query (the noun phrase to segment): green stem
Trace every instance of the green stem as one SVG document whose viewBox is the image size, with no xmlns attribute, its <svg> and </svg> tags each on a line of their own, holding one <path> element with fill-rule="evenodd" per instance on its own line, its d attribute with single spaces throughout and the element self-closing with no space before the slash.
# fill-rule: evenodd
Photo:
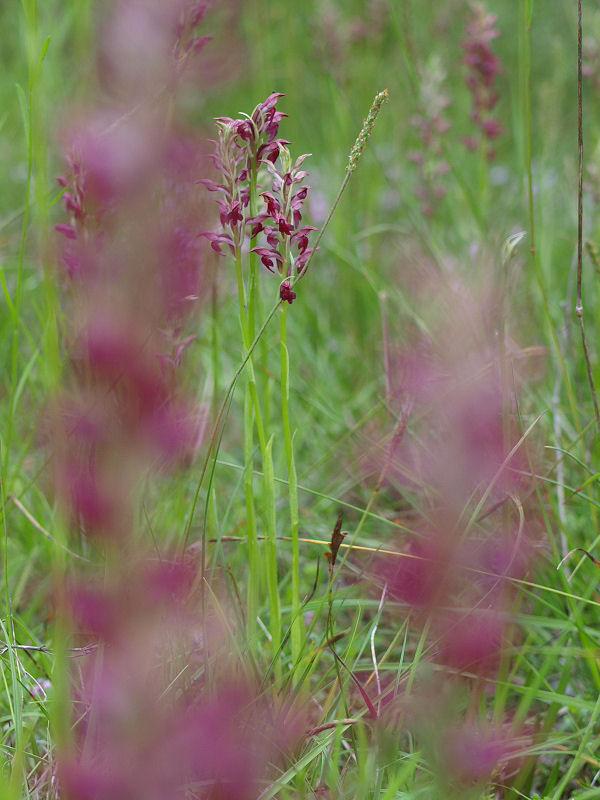
<svg viewBox="0 0 600 800">
<path fill-rule="evenodd" d="M 266 439 L 254 372 L 252 354 L 255 344 L 252 340 L 250 334 L 247 313 L 247 305 L 245 284 L 243 276 L 241 247 L 237 245 L 235 259 L 239 301 L 239 310 L 245 356 L 243 362 L 247 367 L 248 382 L 253 401 L 255 418 L 261 452 L 263 459 L 266 447 Z"/>
<path fill-rule="evenodd" d="M 544 310 L 565 386 L 573 420 L 577 433 L 581 433 L 581 424 L 571 381 L 562 353 L 558 336 L 551 312 L 542 270 L 537 253 L 533 180 L 532 129 L 531 88 L 531 27 L 532 11 L 530 0 L 521 0 L 521 17 L 519 27 L 519 66 L 521 111 L 523 119 L 523 131 L 527 180 L 530 245 L 531 256 L 537 282 L 541 293 Z M 585 456 L 585 447 L 582 441 L 581 446 L 582 456 Z"/>
<path fill-rule="evenodd" d="M 244 404 L 244 443 L 245 465 L 245 483 L 249 570 L 247 604 L 247 631 L 250 642 L 255 641 L 260 587 L 260 569 L 253 484 L 253 407 L 249 385 L 247 383 Z"/>
<path fill-rule="evenodd" d="M 258 539 L 253 481 L 254 473 L 254 421 L 256 421 L 263 468 L 266 473 L 266 442 L 252 360 L 249 351 L 250 341 L 246 302 L 246 294 L 243 271 L 241 248 L 238 243 L 235 260 L 239 302 L 239 311 L 244 350 L 247 355 L 247 380 L 244 407 L 244 429 L 245 485 L 249 567 L 247 622 L 248 637 L 251 642 L 255 640 L 260 588 L 260 561 L 258 551 Z M 267 502 L 266 509 L 269 514 L 269 506 Z M 265 496 L 267 491 L 265 478 Z M 273 607 L 271 613 L 273 617 Z"/>
<path fill-rule="evenodd" d="M 267 580 L 270 603 L 270 628 L 272 640 L 272 650 L 275 661 L 274 666 L 275 679 L 278 685 L 281 681 L 281 661 L 280 656 L 282 627 L 281 622 L 281 606 L 279 594 L 276 540 L 276 528 L 275 485 L 272 455 L 273 436 L 271 436 L 266 447 L 264 463 L 264 479 L 267 523 L 266 528 L 267 558 Z"/>
<path fill-rule="evenodd" d="M 248 323 L 249 333 L 252 338 L 255 332 L 255 321 L 257 309 L 259 288 L 258 285 L 258 261 L 256 253 L 249 252 L 249 302 Z M 257 200 L 256 196 L 257 188 L 257 180 L 256 157 L 254 157 L 250 174 L 249 212 L 251 217 L 257 216 Z M 256 238 L 253 238 L 250 243 L 251 250 L 255 246 Z"/>
<path fill-rule="evenodd" d="M 280 340 L 281 374 L 282 415 L 283 421 L 285 448 L 288 476 L 292 548 L 292 612 L 291 635 L 292 659 L 294 664 L 298 663 L 302 649 L 304 637 L 304 627 L 301 612 L 299 577 L 299 530 L 298 487 L 293 448 L 293 438 L 290 425 L 289 402 L 289 353 L 287 347 L 287 305 L 283 304 L 280 311 Z"/>
<path fill-rule="evenodd" d="M 212 276 L 211 297 L 212 324 L 211 331 L 211 344 L 213 387 L 212 405 L 214 414 L 218 412 L 219 392 L 220 381 L 219 377 L 221 360 L 219 346 L 219 317 L 218 290 L 217 271 L 214 267 Z"/>
</svg>

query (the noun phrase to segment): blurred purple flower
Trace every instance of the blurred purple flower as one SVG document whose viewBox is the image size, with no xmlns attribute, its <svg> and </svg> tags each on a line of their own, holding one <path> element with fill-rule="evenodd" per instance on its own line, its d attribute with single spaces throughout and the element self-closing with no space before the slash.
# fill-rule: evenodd
<svg viewBox="0 0 600 800">
<path fill-rule="evenodd" d="M 442 748 L 443 767 L 451 782 L 467 784 L 489 781 L 493 773 L 502 763 L 515 754 L 517 745 L 501 727 L 469 723 L 449 727 L 443 738 Z"/>
<path fill-rule="evenodd" d="M 503 125 L 491 114 L 499 99 L 499 94 L 495 87 L 496 79 L 502 70 L 499 57 L 493 51 L 491 42 L 500 35 L 496 26 L 497 15 L 488 13 L 483 3 L 473 2 L 471 6 L 471 15 L 466 28 L 466 36 L 462 43 L 463 53 L 463 62 L 468 68 L 465 82 L 470 91 L 472 100 L 471 117 L 487 141 L 497 139 L 503 132 Z M 476 138 L 467 135 L 462 139 L 468 149 L 475 149 L 477 145 Z M 494 156 L 494 151 L 488 148 L 487 154 L 490 161 Z"/>
<path fill-rule="evenodd" d="M 447 666 L 460 672 L 465 672 L 484 677 L 492 675 L 498 666 L 503 642 L 504 616 L 498 609 L 478 609 L 475 602 L 473 609 L 459 610 L 450 613 L 440 614 L 437 620 L 441 638 L 438 660 Z"/>
</svg>

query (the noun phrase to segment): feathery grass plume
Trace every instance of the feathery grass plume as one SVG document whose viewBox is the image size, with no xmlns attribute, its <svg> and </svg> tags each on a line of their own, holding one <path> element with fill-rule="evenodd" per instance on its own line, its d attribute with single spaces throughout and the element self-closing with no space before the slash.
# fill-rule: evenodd
<svg viewBox="0 0 600 800">
<path fill-rule="evenodd" d="M 350 174 L 355 171 L 366 146 L 368 140 L 374 128 L 378 116 L 381 110 L 383 104 L 389 102 L 389 94 L 387 88 L 376 95 L 366 118 L 363 123 L 362 127 L 349 155 L 346 171 Z"/>
</svg>

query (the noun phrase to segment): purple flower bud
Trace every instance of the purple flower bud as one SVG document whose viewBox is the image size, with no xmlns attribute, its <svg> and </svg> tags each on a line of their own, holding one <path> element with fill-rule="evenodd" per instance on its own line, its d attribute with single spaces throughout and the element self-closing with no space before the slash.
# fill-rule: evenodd
<svg viewBox="0 0 600 800">
<path fill-rule="evenodd" d="M 304 200 L 307 196 L 310 186 L 308 185 L 304 185 L 292 196 L 292 204 L 300 202 Z"/>
</svg>

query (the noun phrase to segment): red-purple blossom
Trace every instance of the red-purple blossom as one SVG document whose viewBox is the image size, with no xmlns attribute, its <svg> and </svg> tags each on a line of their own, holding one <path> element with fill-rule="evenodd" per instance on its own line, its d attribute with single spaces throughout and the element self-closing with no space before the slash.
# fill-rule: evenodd
<svg viewBox="0 0 600 800">
<path fill-rule="evenodd" d="M 156 353 L 156 357 L 164 364 L 168 364 L 173 368 L 179 367 L 185 349 L 196 339 L 196 334 L 192 334 L 180 340 L 171 341 L 171 352 L 168 354 L 163 352 L 159 353 Z"/>
<path fill-rule="evenodd" d="M 122 598 L 115 597 L 105 590 L 89 582 L 85 584 L 81 583 L 70 588 L 68 595 L 69 608 L 72 619 L 72 623 L 77 633 L 95 642 L 99 640 L 106 642 L 113 642 L 121 627 L 122 609 Z"/>
<path fill-rule="evenodd" d="M 95 207 L 106 208 L 118 201 L 126 202 L 128 197 L 136 195 L 156 177 L 156 168 L 157 143 L 141 120 L 133 119 L 124 121 L 106 114 L 99 116 L 86 124 L 76 135 L 75 146 L 84 175 L 86 200 Z"/>
<path fill-rule="evenodd" d="M 488 118 L 490 119 L 483 120 L 481 124 L 481 128 L 483 132 L 488 139 L 492 140 L 500 136 L 504 131 L 502 124 L 495 118 Z"/>
<path fill-rule="evenodd" d="M 278 214 L 276 218 L 277 228 L 278 226 L 279 233 L 285 236 L 290 236 L 294 231 L 294 227 L 282 214 Z"/>
<path fill-rule="evenodd" d="M 304 269 L 310 257 L 311 258 L 315 248 L 307 248 L 299 254 L 295 260 L 295 267 L 298 274 L 300 274 Z"/>
<path fill-rule="evenodd" d="M 77 219 L 81 219 L 83 216 L 83 209 L 80 200 L 74 197 L 74 195 L 69 192 L 64 192 L 62 196 L 62 200 L 66 210 L 72 213 Z"/>
<path fill-rule="evenodd" d="M 61 758 L 59 770 L 59 781 L 66 800 L 136 800 L 142 796 L 148 800 L 184 800 L 195 787 L 202 786 L 202 796 L 210 800 L 254 800 L 260 791 L 261 782 L 271 773 L 270 764 L 283 761 L 282 756 L 294 746 L 302 730 L 301 717 L 295 709 L 285 709 L 279 714 L 243 681 L 233 679 L 222 681 L 212 694 L 194 702 L 187 696 L 173 706 L 154 709 L 154 703 L 128 702 L 120 710 L 100 707 L 98 698 L 93 707 L 96 723 L 95 746 L 93 750 Z M 158 696 L 148 684 L 145 688 L 154 697 Z M 114 679 L 109 691 L 117 690 Z"/>
<path fill-rule="evenodd" d="M 256 252 L 260 257 L 263 264 L 269 271 L 274 272 L 277 265 L 283 263 L 283 258 L 280 253 L 276 250 L 263 247 L 252 248 L 251 252 Z"/>
<path fill-rule="evenodd" d="M 280 201 L 272 193 L 268 192 L 264 192 L 260 194 L 264 198 L 267 208 L 267 215 L 275 219 L 277 215 L 281 213 L 281 208 Z"/>
<path fill-rule="evenodd" d="M 265 213 L 252 217 L 246 217 L 246 226 L 250 226 L 250 239 L 254 239 L 258 234 L 262 232 L 265 228 L 263 224 L 268 218 L 269 220 L 269 215 Z"/>
<path fill-rule="evenodd" d="M 275 139 L 262 145 L 258 148 L 257 155 L 257 159 L 268 161 L 274 164 L 278 158 L 281 148 L 289 144 L 289 141 L 282 139 Z"/>
<path fill-rule="evenodd" d="M 312 252 L 308 247 L 310 232 L 316 229 L 311 226 L 300 227 L 302 219 L 302 206 L 310 188 L 306 183 L 293 192 L 292 187 L 303 180 L 308 174 L 300 167 L 309 154 L 302 155 L 292 164 L 286 147 L 290 142 L 276 138 L 280 121 L 285 115 L 275 110 L 277 103 L 283 95 L 275 92 L 255 108 L 250 118 L 234 119 L 227 117 L 217 117 L 219 135 L 212 158 L 214 166 L 221 174 L 221 184 L 211 179 L 200 180 L 209 191 L 221 193 L 224 197 L 216 199 L 220 212 L 219 216 L 223 233 L 202 232 L 216 252 L 221 253 L 222 237 L 230 228 L 234 234 L 232 241 L 226 240 L 233 251 L 244 243 L 239 237 L 238 225 L 252 242 L 263 233 L 268 246 L 259 245 L 251 248 L 251 252 L 258 253 L 263 265 L 273 273 L 276 268 L 283 275 L 300 274 Z M 256 177 L 256 171 L 261 166 L 265 167 L 271 177 L 271 190 L 259 192 L 266 206 L 266 211 L 249 215 L 245 211 L 250 205 L 251 172 Z M 295 259 L 290 251 L 290 242 L 298 247 Z M 283 293 L 290 303 L 293 292 L 283 289 Z M 277 168 L 278 159 L 282 167 Z"/>
<path fill-rule="evenodd" d="M 274 250 L 278 249 L 280 242 L 280 236 L 278 227 L 271 225 L 265 225 L 264 228 L 265 237 L 269 246 Z"/>
<path fill-rule="evenodd" d="M 310 232 L 317 230 L 314 226 L 305 226 L 294 231 L 290 237 L 290 241 L 297 245 L 299 254 L 303 254 L 306 250 L 308 246 Z"/>
<path fill-rule="evenodd" d="M 289 281 L 283 281 L 280 286 L 280 299 L 285 302 L 287 301 L 290 304 L 292 304 L 293 300 L 296 299 L 296 294 L 291 288 Z"/>
<path fill-rule="evenodd" d="M 224 201 L 217 200 L 218 203 L 221 210 L 220 217 L 221 224 L 224 228 L 229 225 L 233 229 L 236 227 L 237 223 L 243 221 L 243 216 L 241 212 L 241 205 L 240 201 L 234 201 L 230 204 Z"/>
<path fill-rule="evenodd" d="M 199 447 L 203 430 L 202 417 L 198 410 L 178 400 L 172 400 L 157 408 L 155 412 L 144 421 L 143 432 L 164 461 L 173 463 Z"/>
</svg>

